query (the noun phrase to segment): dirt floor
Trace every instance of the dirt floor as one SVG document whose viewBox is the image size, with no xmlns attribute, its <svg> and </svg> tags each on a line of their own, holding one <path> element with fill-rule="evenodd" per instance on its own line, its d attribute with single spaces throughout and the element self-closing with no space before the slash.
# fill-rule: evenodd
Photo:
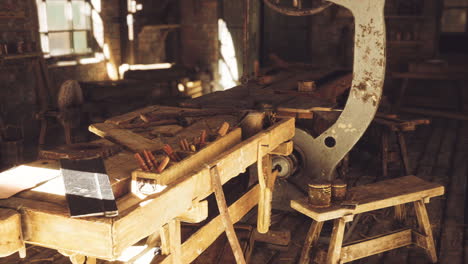
<svg viewBox="0 0 468 264">
<path fill-rule="evenodd" d="M 428 207 L 440 263 L 460 264 L 468 262 L 468 244 L 467 189 L 466 184 L 468 173 L 468 122 L 439 119 L 434 119 L 431 126 L 421 126 L 414 132 L 406 133 L 410 163 L 415 175 L 426 180 L 446 185 L 446 196 L 432 199 Z M 291 212 L 274 211 L 272 219 L 272 230 L 281 231 L 291 230 L 291 240 L 288 246 L 275 245 L 259 242 L 254 243 L 249 263 L 270 264 L 297 263 L 305 236 L 312 220 L 300 214 Z M 345 243 L 369 237 L 402 227 L 393 220 L 393 209 L 389 208 L 364 214 L 355 219 L 355 229 L 347 235 Z M 350 170 L 345 178 L 350 186 L 360 185 L 382 180 L 381 173 L 381 164 L 376 153 L 361 151 L 351 154 Z M 415 264 L 430 263 L 424 251 L 415 247 L 406 247 L 359 260 L 351 263 L 382 263 Z M 53 264 L 70 263 L 68 259 L 56 251 L 35 246 L 28 246 L 27 259 L 19 259 L 16 254 L 6 258 L 0 259 L 0 264 L 24 263 Z M 235 263 L 228 242 L 222 235 L 212 247 L 198 258 L 196 263 Z M 237 230 L 241 241 L 241 245 L 246 245 L 253 230 L 250 226 L 254 225 L 256 218 L 255 212 L 251 212 L 245 218 Z M 390 167 L 389 177 L 403 176 L 403 171 L 397 163 Z M 415 225 L 414 209 L 407 205 L 407 225 Z M 320 242 L 326 246 L 331 229 L 331 225 L 325 225 Z M 183 228 L 186 234 L 192 232 L 196 227 L 192 225 Z M 98 261 L 98 263 L 110 263 L 103 261 Z M 394 143 L 393 148 L 398 148 Z"/>
</svg>

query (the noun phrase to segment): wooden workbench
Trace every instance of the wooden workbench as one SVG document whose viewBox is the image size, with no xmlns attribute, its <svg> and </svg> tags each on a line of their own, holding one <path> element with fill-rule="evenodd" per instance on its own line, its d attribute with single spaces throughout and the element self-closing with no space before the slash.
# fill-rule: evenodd
<svg viewBox="0 0 468 264">
<path fill-rule="evenodd" d="M 162 191 L 144 198 L 140 198 L 128 193 L 131 174 L 138 166 L 134 159 L 132 150 L 125 150 L 105 160 L 105 164 L 117 202 L 120 216 L 112 218 L 97 217 L 81 218 L 70 218 L 58 163 L 50 160 L 40 160 L 26 165 L 33 173 L 39 169 L 46 169 L 57 177 L 37 187 L 0 201 L 0 207 L 17 210 L 21 215 L 25 243 L 56 249 L 68 256 L 86 256 L 107 260 L 115 260 L 129 247 L 144 238 L 158 232 L 162 227 L 188 211 L 213 192 L 214 188 L 209 171 L 215 167 L 219 173 L 220 183 L 224 184 L 245 170 L 260 159 L 294 136 L 294 119 L 283 119 L 267 129 L 245 140 L 224 152 L 203 167 L 198 168 L 171 183 Z M 220 219 L 216 218 L 208 224 L 208 228 L 196 233 L 182 245 L 183 252 L 180 258 L 185 262 L 190 262 L 200 254 L 200 247 L 207 247 L 224 230 L 219 228 Z M 261 189 L 257 184 L 239 200 L 228 208 L 233 222 L 237 221 L 258 203 Z M 137 111 L 106 122 L 110 125 L 114 121 L 124 119 L 142 113 Z M 200 238 L 205 240 L 199 245 Z"/>
</svg>

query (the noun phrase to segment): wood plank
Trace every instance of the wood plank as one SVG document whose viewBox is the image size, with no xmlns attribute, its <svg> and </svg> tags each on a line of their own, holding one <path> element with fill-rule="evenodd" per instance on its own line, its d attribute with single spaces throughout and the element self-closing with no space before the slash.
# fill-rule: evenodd
<svg viewBox="0 0 468 264">
<path fill-rule="evenodd" d="M 421 199 L 439 196 L 444 194 L 444 187 L 440 185 L 422 180 L 414 176 L 408 176 L 399 178 L 383 181 L 377 183 L 351 188 L 348 192 L 350 196 L 349 200 L 358 204 L 355 209 L 344 208 L 339 205 L 333 205 L 327 208 L 314 208 L 308 205 L 307 198 L 300 200 L 291 201 L 291 207 L 317 221 L 325 221 L 338 218 L 350 214 L 357 214 L 416 201 Z"/>
<path fill-rule="evenodd" d="M 141 170 L 135 170 L 132 174 L 132 181 L 136 181 L 138 178 L 151 179 L 157 184 L 162 185 L 169 185 L 177 179 L 186 175 L 193 171 L 196 171 L 200 169 L 219 155 L 242 141 L 242 132 L 240 128 L 237 128 L 223 137 L 220 138 L 215 141 L 210 143 L 205 147 L 196 153 L 183 160 L 168 167 L 162 173 L 146 172 Z M 138 191 L 132 189 L 133 192 Z"/>
<path fill-rule="evenodd" d="M 122 129 L 115 125 L 108 123 L 100 123 L 98 124 L 94 124 L 89 126 L 89 130 L 99 136 L 108 140 L 112 142 L 123 146 L 132 151 L 136 153 L 140 153 L 145 150 L 154 151 L 160 149 L 164 146 L 164 143 L 159 140 L 151 140 L 133 132 L 126 129 Z"/>
<path fill-rule="evenodd" d="M 224 231 L 221 216 L 217 216 L 207 224 L 195 233 L 182 244 L 182 263 L 190 263 L 215 241 Z M 233 222 L 237 222 L 248 212 L 254 208 L 258 201 L 259 195 L 259 186 L 256 185 L 238 200 L 229 207 L 229 214 Z M 160 264 L 171 264 L 170 260 L 167 258 Z"/>
<path fill-rule="evenodd" d="M 412 244 L 412 232 L 410 228 L 405 230 L 381 235 L 375 237 L 371 237 L 361 242 L 352 243 L 351 245 L 347 245 L 342 248 L 341 257 L 341 261 L 344 263 L 363 258 L 369 256 L 381 253 L 387 251 L 402 247 L 407 246 Z"/>
</svg>

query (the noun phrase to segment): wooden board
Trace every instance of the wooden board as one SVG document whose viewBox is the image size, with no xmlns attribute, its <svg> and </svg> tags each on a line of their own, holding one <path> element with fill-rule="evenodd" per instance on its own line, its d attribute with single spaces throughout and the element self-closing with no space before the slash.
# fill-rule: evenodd
<svg viewBox="0 0 468 264">
<path fill-rule="evenodd" d="M 145 150 L 154 151 L 162 148 L 164 145 L 159 139 L 151 140 L 131 131 L 126 129 L 122 129 L 115 125 L 108 123 L 100 123 L 96 124 L 90 125 L 89 130 L 99 136 L 117 144 L 121 145 L 134 152 L 139 153 Z"/>
<path fill-rule="evenodd" d="M 135 182 L 139 178 L 150 179 L 154 180 L 154 183 L 161 185 L 168 185 L 177 179 L 190 173 L 190 172 L 199 170 L 208 163 L 220 154 L 242 141 L 242 133 L 240 128 L 238 128 L 223 137 L 211 143 L 196 153 L 181 161 L 169 167 L 160 174 L 153 172 L 145 172 L 140 169 L 133 172 L 132 175 L 132 182 Z M 132 183 L 132 192 L 138 192 L 134 188 L 135 184 Z"/>
<path fill-rule="evenodd" d="M 352 202 L 356 204 L 356 209 L 351 209 L 345 208 L 340 205 L 333 205 L 327 208 L 314 208 L 309 205 L 307 198 L 300 200 L 291 201 L 291 207 L 317 221 L 325 221 L 342 217 L 351 214 L 356 214 L 384 208 L 430 198 L 443 195 L 445 190 L 443 186 L 438 184 L 422 180 L 414 175 L 383 181 L 377 183 L 355 187 L 348 190 L 347 198 L 348 202 Z"/>
</svg>

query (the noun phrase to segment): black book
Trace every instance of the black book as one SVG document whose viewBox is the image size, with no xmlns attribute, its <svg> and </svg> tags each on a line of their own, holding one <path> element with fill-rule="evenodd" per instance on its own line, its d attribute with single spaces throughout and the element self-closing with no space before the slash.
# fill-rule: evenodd
<svg viewBox="0 0 468 264">
<path fill-rule="evenodd" d="M 67 200 L 71 217 L 77 217 L 100 216 L 113 217 L 118 215 L 118 210 L 107 173 L 102 158 L 94 158 L 96 159 L 76 160 L 60 160 L 61 172 L 64 182 Z"/>
</svg>

